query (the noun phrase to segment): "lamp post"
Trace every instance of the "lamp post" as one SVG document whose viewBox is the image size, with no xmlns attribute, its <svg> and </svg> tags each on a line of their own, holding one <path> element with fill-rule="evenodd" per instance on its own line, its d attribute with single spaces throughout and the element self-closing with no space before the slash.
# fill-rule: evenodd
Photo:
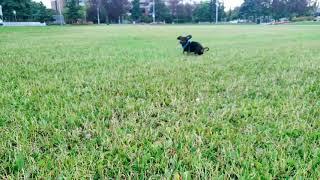
<svg viewBox="0 0 320 180">
<path fill-rule="evenodd" d="M 2 7 L 0 4 L 0 20 L 3 20 L 3 16 Z"/>
<path fill-rule="evenodd" d="M 153 0 L 153 14 L 152 15 L 153 19 L 153 23 L 155 23 L 155 16 L 156 18 L 155 13 L 155 0 Z"/>
<path fill-rule="evenodd" d="M 97 21 L 98 25 L 100 25 L 100 12 L 101 0 L 98 0 L 97 3 L 97 19 L 98 23 Z"/>
<path fill-rule="evenodd" d="M 57 2 L 58 10 L 59 10 L 59 14 L 60 18 L 59 17 L 60 21 L 60 24 L 62 27 L 63 23 L 63 18 L 62 13 L 60 0 L 55 1 Z"/>
<path fill-rule="evenodd" d="M 219 2 L 220 1 L 216 0 L 216 24 L 218 24 L 218 15 L 219 7 L 218 9 L 219 3 Z"/>
<path fill-rule="evenodd" d="M 17 22 L 16 12 L 17 11 L 13 10 L 13 13 L 15 17 L 15 22 Z"/>
<path fill-rule="evenodd" d="M 99 26 L 100 24 L 100 10 L 98 6 L 97 8 L 97 19 Z"/>
</svg>

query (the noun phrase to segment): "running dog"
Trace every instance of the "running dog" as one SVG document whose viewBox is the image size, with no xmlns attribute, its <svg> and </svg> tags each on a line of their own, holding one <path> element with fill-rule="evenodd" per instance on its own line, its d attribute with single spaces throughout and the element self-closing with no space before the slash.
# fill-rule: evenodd
<svg viewBox="0 0 320 180">
<path fill-rule="evenodd" d="M 180 36 L 177 38 L 180 42 L 180 45 L 181 43 L 183 49 L 183 53 L 187 52 L 188 53 L 193 53 L 199 55 L 205 54 L 204 53 L 205 51 L 209 51 L 209 48 L 207 47 L 203 47 L 200 43 L 196 42 L 193 42 L 191 41 L 192 35 L 189 35 L 185 37 L 184 36 Z"/>
</svg>

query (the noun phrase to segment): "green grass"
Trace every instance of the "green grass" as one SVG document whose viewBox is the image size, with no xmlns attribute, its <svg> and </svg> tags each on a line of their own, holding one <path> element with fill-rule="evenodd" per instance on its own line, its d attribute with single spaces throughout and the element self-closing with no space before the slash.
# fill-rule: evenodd
<svg viewBox="0 0 320 180">
<path fill-rule="evenodd" d="M 319 26 L 89 26 L 79 27 L 10 28 L 0 28 L 0 179 L 35 178 L 51 179 L 64 178 L 70 179 L 91 178 L 101 179 L 110 178 L 157 179 L 161 178 L 188 179 L 213 179 L 237 178 L 245 179 L 320 178 L 320 35 Z M 211 49 L 202 57 L 182 55 L 181 47 L 177 43 L 176 37 L 182 34 L 193 34 L 193 40 L 199 41 Z"/>
</svg>

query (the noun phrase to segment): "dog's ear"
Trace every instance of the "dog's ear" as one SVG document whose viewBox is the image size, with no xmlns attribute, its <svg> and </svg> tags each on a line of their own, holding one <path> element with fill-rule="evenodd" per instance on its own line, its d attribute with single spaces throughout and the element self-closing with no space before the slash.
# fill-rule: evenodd
<svg viewBox="0 0 320 180">
<path fill-rule="evenodd" d="M 177 40 L 180 40 L 182 36 L 178 36 L 180 37 L 177 37 Z"/>
<path fill-rule="evenodd" d="M 188 35 L 187 38 L 190 39 L 192 38 L 192 35 Z"/>
</svg>

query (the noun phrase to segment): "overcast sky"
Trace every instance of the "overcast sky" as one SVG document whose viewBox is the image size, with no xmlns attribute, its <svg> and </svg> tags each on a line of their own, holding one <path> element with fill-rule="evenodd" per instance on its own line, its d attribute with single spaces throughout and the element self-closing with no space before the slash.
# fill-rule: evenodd
<svg viewBox="0 0 320 180">
<path fill-rule="evenodd" d="M 219 1 L 224 1 L 224 3 L 227 11 L 229 8 L 233 8 L 237 6 L 242 5 L 240 4 L 244 1 L 242 0 L 221 0 Z M 38 2 L 41 1 L 48 7 L 50 8 L 51 6 L 50 1 L 52 0 L 34 0 Z M 196 1 L 207 1 L 205 0 L 193 0 Z"/>
</svg>

